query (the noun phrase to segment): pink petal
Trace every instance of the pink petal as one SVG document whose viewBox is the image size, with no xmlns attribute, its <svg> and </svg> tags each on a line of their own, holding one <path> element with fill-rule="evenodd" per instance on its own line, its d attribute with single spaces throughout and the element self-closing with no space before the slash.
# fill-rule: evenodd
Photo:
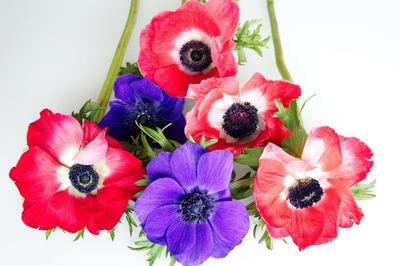
<svg viewBox="0 0 400 266">
<path fill-rule="evenodd" d="M 238 25 L 239 15 L 239 8 L 236 2 L 232 0 L 208 0 L 205 5 L 209 13 L 217 22 L 222 34 L 219 38 L 220 42 L 232 39 L 236 31 Z"/>
<path fill-rule="evenodd" d="M 302 159 L 306 161 L 311 165 L 320 167 L 324 171 L 331 171 L 337 169 L 342 163 L 342 154 L 339 137 L 334 130 L 328 127 L 320 127 L 312 130 L 309 135 L 304 148 Z"/>
<path fill-rule="evenodd" d="M 83 136 L 82 147 L 85 147 L 88 143 L 92 142 L 101 132 L 102 130 L 97 124 L 93 122 L 88 120 L 84 120 L 83 123 L 82 127 L 83 131 Z M 124 146 L 119 142 L 111 137 L 107 135 L 105 137 L 109 147 L 112 147 L 118 149 L 124 149 Z"/>
<path fill-rule="evenodd" d="M 342 150 L 343 162 L 340 166 L 336 171 L 330 173 L 330 177 L 342 180 L 348 187 L 350 187 L 365 179 L 367 175 L 370 171 L 373 165 L 371 158 L 373 154 L 369 147 L 363 142 L 356 138 L 350 138 L 339 136 L 341 149 Z"/>
<path fill-rule="evenodd" d="M 74 157 L 74 161 L 77 163 L 84 165 L 94 165 L 94 164 L 99 162 L 105 158 L 107 152 L 108 146 L 108 144 L 105 137 L 107 129 L 105 128 L 97 135 L 95 139 L 94 139 L 79 151 L 79 153 Z"/>
</svg>

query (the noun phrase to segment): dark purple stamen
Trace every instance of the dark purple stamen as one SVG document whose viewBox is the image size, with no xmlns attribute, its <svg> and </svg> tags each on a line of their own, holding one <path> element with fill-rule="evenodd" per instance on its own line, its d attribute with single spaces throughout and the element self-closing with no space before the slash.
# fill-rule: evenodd
<svg viewBox="0 0 400 266">
<path fill-rule="evenodd" d="M 183 67 L 192 72 L 200 72 L 206 69 L 210 66 L 212 62 L 211 53 L 209 46 L 202 42 L 197 40 L 193 40 L 188 42 L 183 45 L 179 52 L 180 57 L 180 61 Z"/>
<path fill-rule="evenodd" d="M 234 138 L 241 139 L 245 138 L 252 135 L 256 130 L 259 122 L 257 113 L 257 109 L 253 106 L 248 102 L 244 103 L 234 103 L 226 112 L 223 117 L 224 122 L 222 127 L 228 135 Z"/>
</svg>

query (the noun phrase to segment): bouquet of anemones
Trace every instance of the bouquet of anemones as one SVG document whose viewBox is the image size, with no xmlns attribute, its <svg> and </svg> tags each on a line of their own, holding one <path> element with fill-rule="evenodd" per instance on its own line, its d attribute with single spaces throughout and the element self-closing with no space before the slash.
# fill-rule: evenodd
<svg viewBox="0 0 400 266">
<path fill-rule="evenodd" d="M 237 78 L 237 65 L 246 62 L 246 49 L 251 49 L 261 55 L 270 38 L 260 36 L 260 26 L 253 20 L 239 25 L 239 8 L 235 0 L 183 1 L 182 6 L 174 11 L 164 11 L 155 16 L 141 32 L 139 57 L 136 63 L 127 63 L 126 67 L 120 67 L 136 18 L 139 0 L 132 0 L 127 23 L 105 82 L 97 101 L 87 101 L 80 110 L 69 115 L 61 114 L 45 109 L 40 113 L 40 118 L 29 125 L 27 136 L 28 148 L 9 174 L 24 199 L 22 221 L 30 227 L 46 231 L 46 239 L 57 229 L 77 234 L 75 240 L 83 237 L 85 230 L 96 235 L 106 229 L 113 240 L 116 226 L 125 215 L 131 237 L 136 226 L 139 232 L 131 249 L 148 251 L 150 265 L 164 253 L 171 257 L 171 265 L 177 261 L 186 266 L 200 265 L 210 257 L 223 258 L 241 242 L 252 226 L 255 237 L 261 231 L 261 241 L 271 248 L 273 239 L 291 238 L 300 249 L 329 242 L 337 237 L 339 228 L 347 228 L 360 223 L 363 214 L 355 200 L 372 198 L 373 182 L 361 184 L 373 165 L 371 149 L 357 138 L 341 136 L 331 128 L 326 126 L 315 128 L 308 132 L 303 126 L 301 113 L 307 100 L 300 106 L 298 99 L 301 95 L 301 88 L 293 83 L 283 60 L 273 1 L 268 0 L 268 10 L 277 65 L 283 80 L 270 80 L 257 72 L 241 87 Z M 185 102 L 190 110 L 184 113 Z M 115 99 L 110 101 L 113 90 Z"/>
</svg>

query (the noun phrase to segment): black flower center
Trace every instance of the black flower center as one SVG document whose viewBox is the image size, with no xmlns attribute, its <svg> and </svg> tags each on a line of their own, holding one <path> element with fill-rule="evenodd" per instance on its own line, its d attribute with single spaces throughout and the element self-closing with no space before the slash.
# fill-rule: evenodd
<svg viewBox="0 0 400 266">
<path fill-rule="evenodd" d="M 99 181 L 99 176 L 92 166 L 88 165 L 74 164 L 70 169 L 69 174 L 69 178 L 73 187 L 77 190 L 82 193 L 87 194 L 91 192 L 97 188 Z"/>
<path fill-rule="evenodd" d="M 289 188 L 288 198 L 290 202 L 294 207 L 302 209 L 309 207 L 321 200 L 324 193 L 318 181 L 312 178 L 301 179 L 296 181 L 295 185 Z"/>
<path fill-rule="evenodd" d="M 259 122 L 257 113 L 257 109 L 253 106 L 248 102 L 244 103 L 234 103 L 226 112 L 223 117 L 224 122 L 222 127 L 228 135 L 234 138 L 241 139 L 245 138 L 253 134 L 256 130 Z"/>
<path fill-rule="evenodd" d="M 193 192 L 185 195 L 181 201 L 178 207 L 178 212 L 184 221 L 191 223 L 199 223 L 207 220 L 211 215 L 214 204 L 213 198 L 209 196 L 206 192 Z"/>
<path fill-rule="evenodd" d="M 195 40 L 191 40 L 183 45 L 179 52 L 180 60 L 181 64 L 188 70 L 194 72 L 200 72 L 207 69 L 212 64 L 211 51 L 209 47 L 204 43 L 200 41 Z"/>
<path fill-rule="evenodd" d="M 138 102 L 130 108 L 125 118 L 125 122 L 129 129 L 133 130 L 137 129 L 136 125 L 136 121 L 141 124 L 148 127 L 152 127 L 156 126 L 159 122 L 159 117 L 158 110 L 159 109 L 154 103 L 143 101 L 139 101 L 141 102 Z"/>
</svg>

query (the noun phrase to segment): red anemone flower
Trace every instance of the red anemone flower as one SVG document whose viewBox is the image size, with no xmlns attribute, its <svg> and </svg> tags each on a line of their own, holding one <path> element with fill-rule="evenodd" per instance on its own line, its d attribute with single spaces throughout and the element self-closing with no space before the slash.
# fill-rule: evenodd
<svg viewBox="0 0 400 266">
<path fill-rule="evenodd" d="M 138 63 L 140 70 L 144 77 L 153 81 L 171 96 L 182 97 L 186 95 L 189 84 L 196 84 L 209 77 L 221 77 L 232 76 L 236 74 L 237 68 L 233 53 L 235 45 L 233 38 L 238 24 L 239 10 L 237 3 L 232 0 L 209 0 L 204 4 L 194 0 L 187 2 L 175 11 L 166 11 L 160 13 L 152 19 L 151 23 L 142 30 L 140 38 L 140 51 Z"/>
<path fill-rule="evenodd" d="M 351 227 L 354 223 L 359 224 L 364 215 L 357 205 L 349 188 L 366 178 L 374 162 L 370 160 L 373 154 L 367 145 L 355 138 L 349 138 L 338 135 L 334 130 L 328 127 L 322 127 L 312 130 L 305 145 L 301 159 L 295 158 L 286 153 L 280 148 L 273 144 L 268 144 L 260 158 L 254 190 L 255 202 L 258 209 L 267 226 L 270 235 L 275 238 L 291 237 L 300 250 L 304 249 L 311 245 L 317 245 L 332 241 L 337 236 L 339 227 L 344 228 Z"/>
<path fill-rule="evenodd" d="M 86 227 L 91 233 L 98 234 L 100 230 L 110 230 L 117 224 L 127 206 L 129 201 L 141 188 L 136 186 L 135 182 L 143 177 L 144 171 L 139 160 L 128 152 L 123 150 L 123 146 L 118 142 L 105 134 L 107 129 L 101 130 L 96 123 L 85 120 L 81 126 L 77 120 L 71 116 L 55 113 L 46 109 L 41 112 L 41 117 L 30 125 L 27 134 L 28 149 L 21 157 L 16 166 L 11 169 L 10 176 L 15 183 L 24 199 L 22 219 L 25 224 L 31 227 L 46 230 L 58 227 L 71 233 L 79 231 Z"/>
<path fill-rule="evenodd" d="M 261 74 L 257 73 L 239 90 L 238 80 L 234 77 L 224 78 L 212 78 L 195 85 L 189 86 L 188 97 L 196 99 L 195 107 L 187 114 L 187 124 L 185 130 L 186 135 L 192 137 L 197 143 L 204 135 L 207 140 L 217 138 L 218 142 L 210 147 L 211 150 L 218 149 L 223 149 L 232 152 L 235 156 L 240 154 L 245 148 L 252 147 L 259 147 L 264 146 L 269 142 L 280 144 L 290 133 L 275 115 L 278 110 L 275 104 L 275 100 L 281 101 L 285 107 L 288 107 L 290 101 L 299 97 L 301 93 L 300 87 L 291 83 L 283 81 L 276 81 L 266 80 Z"/>
</svg>

